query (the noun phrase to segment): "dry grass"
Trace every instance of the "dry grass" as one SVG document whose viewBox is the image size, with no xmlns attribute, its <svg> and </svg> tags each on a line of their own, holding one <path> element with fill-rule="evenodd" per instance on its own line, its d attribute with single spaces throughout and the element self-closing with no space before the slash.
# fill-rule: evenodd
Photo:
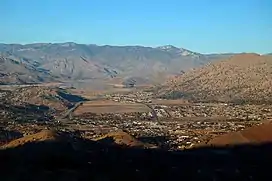
<svg viewBox="0 0 272 181">
<path fill-rule="evenodd" d="M 90 88 L 86 89 L 76 89 L 70 90 L 71 93 L 77 95 L 84 97 L 87 99 L 90 99 L 95 98 L 100 95 L 110 94 L 117 93 L 131 92 L 133 90 L 129 88 L 113 88 L 102 90 L 94 90 Z"/>
</svg>

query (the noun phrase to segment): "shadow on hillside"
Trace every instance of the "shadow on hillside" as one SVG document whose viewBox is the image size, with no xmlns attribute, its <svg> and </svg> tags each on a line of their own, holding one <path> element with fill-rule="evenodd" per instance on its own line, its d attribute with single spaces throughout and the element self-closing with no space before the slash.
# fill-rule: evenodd
<svg viewBox="0 0 272 181">
<path fill-rule="evenodd" d="M 23 134 L 17 131 L 7 130 L 6 130 L 1 127 L 0 128 L 0 145 L 7 143 L 12 140 L 17 139 L 23 136 Z"/>
<path fill-rule="evenodd" d="M 199 180 L 203 181 L 208 180 L 221 180 L 232 181 L 237 180 L 241 181 L 246 180 L 270 180 L 270 167 L 272 163 L 272 144 L 254 145 L 245 145 L 233 147 L 215 148 L 196 148 L 191 150 L 171 152 L 163 150 L 134 148 L 129 148 L 110 146 L 92 141 L 80 140 L 73 140 L 74 145 L 71 142 L 63 141 L 32 143 L 26 144 L 23 146 L 0 151 L 1 169 L 0 168 L 1 180 L 29 180 L 27 181 L 36 180 L 63 180 L 67 181 L 78 180 L 95 180 L 99 181 L 110 180 L 135 180 L 139 181 L 148 180 Z"/>
<path fill-rule="evenodd" d="M 80 96 L 67 93 L 63 91 L 58 91 L 59 96 L 68 101 L 74 103 L 85 101 L 87 101 L 89 100 Z"/>
<path fill-rule="evenodd" d="M 4 104 L 0 104 L 0 111 L 4 111 L 8 112 L 10 118 L 17 118 L 12 120 L 15 121 L 30 120 L 34 119 L 38 121 L 47 121 L 51 119 L 52 118 L 49 114 L 50 109 L 48 106 L 40 105 L 27 104 L 23 105 L 16 105 Z"/>
<path fill-rule="evenodd" d="M 49 107 L 47 106 L 39 105 L 41 106 L 31 104 L 19 105 L 21 106 L 17 105 L 12 105 L 4 104 L 0 104 L 0 109 L 6 109 L 15 113 L 20 113 L 39 114 L 46 112 L 44 111 L 49 111 Z"/>
<path fill-rule="evenodd" d="M 155 136 L 157 137 L 151 136 L 146 136 L 144 137 L 138 137 L 137 139 L 142 142 L 145 143 L 149 144 L 156 145 L 161 148 L 164 149 L 170 149 L 171 145 L 167 144 L 167 143 L 169 140 L 169 138 L 165 136 Z"/>
</svg>

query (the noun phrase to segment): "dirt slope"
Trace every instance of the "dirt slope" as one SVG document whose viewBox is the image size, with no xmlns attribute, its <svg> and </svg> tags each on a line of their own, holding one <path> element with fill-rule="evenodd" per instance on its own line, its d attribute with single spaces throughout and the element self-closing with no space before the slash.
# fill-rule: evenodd
<svg viewBox="0 0 272 181">
<path fill-rule="evenodd" d="M 272 56 L 261 56 L 257 54 L 239 54 L 225 60 L 220 61 L 186 73 L 180 76 L 177 76 L 166 83 L 160 91 L 160 96 L 169 97 L 173 94 L 178 97 L 186 97 L 198 101 L 210 101 L 233 102 L 244 102 L 265 103 L 272 102 Z"/>
<path fill-rule="evenodd" d="M 249 128 L 239 132 L 231 133 L 217 137 L 207 143 L 209 144 L 207 145 L 223 146 L 227 145 L 242 144 L 248 144 L 248 143 L 252 144 L 261 143 L 265 143 L 272 142 L 272 123 L 270 122 L 261 125 Z"/>
<path fill-rule="evenodd" d="M 79 96 L 71 94 L 62 89 L 42 86 L 31 86 L 29 87 L 25 87 L 17 88 L 12 91 L 6 91 L 4 96 L 0 96 L 0 111 L 13 112 L 13 119 L 20 111 L 21 113 L 25 112 L 25 116 L 30 113 L 34 115 L 38 114 L 42 114 L 44 113 L 52 115 L 57 115 L 61 114 L 71 108 L 77 103 L 86 100 Z"/>
<path fill-rule="evenodd" d="M 58 110 L 62 110 L 60 111 L 67 109 L 67 107 L 71 106 L 70 102 L 60 97 L 58 93 L 58 89 L 54 88 L 44 87 L 32 86 L 34 87 L 29 87 L 19 88 L 13 91 L 8 95 L 7 95 L 6 99 L 14 105 L 30 104 L 35 105 L 40 105 L 49 107 Z"/>
</svg>

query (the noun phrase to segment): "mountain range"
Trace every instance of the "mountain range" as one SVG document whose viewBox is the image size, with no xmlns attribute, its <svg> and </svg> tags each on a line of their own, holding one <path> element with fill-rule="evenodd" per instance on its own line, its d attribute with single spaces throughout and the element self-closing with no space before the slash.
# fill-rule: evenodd
<svg viewBox="0 0 272 181">
<path fill-rule="evenodd" d="M 54 80 L 59 81 L 99 80 L 106 79 L 110 79 L 116 77 L 123 78 L 124 81 L 133 79 L 137 85 L 137 80 L 152 83 L 162 83 L 170 75 L 178 75 L 183 72 L 193 68 L 200 67 L 214 61 L 232 56 L 234 54 L 202 54 L 182 48 L 178 48 L 171 45 L 156 47 L 130 46 L 100 46 L 92 44 L 79 44 L 70 42 L 64 43 L 43 43 L 27 44 L 23 45 L 19 44 L 0 44 L 1 61 L 0 62 L 0 83 L 4 84 L 7 83 L 34 83 Z"/>
</svg>

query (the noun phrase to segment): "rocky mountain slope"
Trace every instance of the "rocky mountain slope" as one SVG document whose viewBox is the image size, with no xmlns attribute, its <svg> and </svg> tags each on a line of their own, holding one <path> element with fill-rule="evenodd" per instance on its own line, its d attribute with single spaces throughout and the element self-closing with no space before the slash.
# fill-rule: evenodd
<svg viewBox="0 0 272 181">
<path fill-rule="evenodd" d="M 37 83 L 46 81 L 50 81 L 54 79 L 48 72 L 35 67 L 35 64 L 30 64 L 27 62 L 24 63 L 15 57 L 5 56 L 0 56 L 0 84 L 18 84 L 33 83 Z"/>
<path fill-rule="evenodd" d="M 241 103 L 245 102 L 264 103 L 272 102 L 272 56 L 263 56 L 256 54 L 239 54 L 222 61 L 213 63 L 186 73 L 180 76 L 177 76 L 165 84 L 160 90 L 160 95 L 170 98 L 173 97 L 186 97 L 198 101 L 209 101 L 230 102 Z"/>
<path fill-rule="evenodd" d="M 228 54 L 217 54 L 205 55 L 190 51 L 182 48 L 178 48 L 170 45 L 153 48 L 152 47 L 132 46 L 110 46 L 108 45 L 102 46 L 72 43 L 71 41 L 66 43 L 40 43 L 23 45 L 17 44 L 0 44 L 0 52 L 3 54 L 7 54 L 10 59 L 17 57 L 20 62 L 25 65 L 31 65 L 44 73 L 48 73 L 52 76 L 57 77 L 62 80 L 102 79 L 116 77 L 116 76 L 128 78 L 133 77 L 148 78 L 152 80 L 157 80 L 162 81 L 165 76 L 178 73 L 182 70 L 186 70 L 204 65 L 210 62 L 221 58 L 231 56 Z M 27 72 L 23 75 L 29 75 Z"/>
</svg>

